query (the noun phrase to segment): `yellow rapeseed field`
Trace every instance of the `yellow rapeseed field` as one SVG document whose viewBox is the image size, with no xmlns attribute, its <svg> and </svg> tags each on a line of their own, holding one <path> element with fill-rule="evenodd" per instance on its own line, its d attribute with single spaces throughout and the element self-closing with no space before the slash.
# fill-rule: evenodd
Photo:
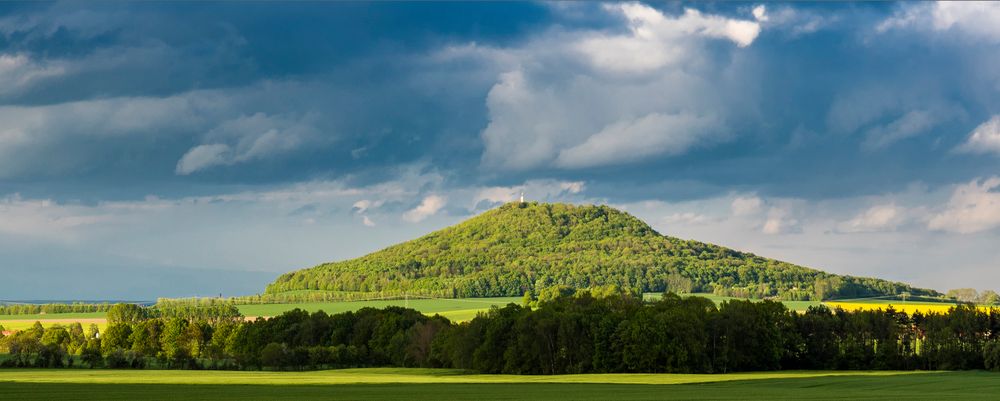
<svg viewBox="0 0 1000 401">
<path fill-rule="evenodd" d="M 924 314 L 931 313 L 946 313 L 955 306 L 954 304 L 942 303 L 912 302 L 823 302 L 823 304 L 832 309 L 841 308 L 848 311 L 864 310 L 887 309 L 891 306 L 896 310 L 910 314 L 918 311 Z M 985 312 L 989 312 L 992 307 L 984 306 L 979 306 L 978 309 Z"/>
</svg>

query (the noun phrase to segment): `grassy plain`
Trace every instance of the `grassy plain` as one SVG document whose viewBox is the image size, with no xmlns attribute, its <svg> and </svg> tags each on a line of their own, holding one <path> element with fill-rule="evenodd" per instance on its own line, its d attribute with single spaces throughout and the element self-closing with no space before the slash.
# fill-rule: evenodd
<svg viewBox="0 0 1000 401">
<path fill-rule="evenodd" d="M 890 372 L 800 371 L 724 374 L 616 374 L 528 376 L 466 374 L 462 371 L 434 369 L 358 369 L 306 372 L 159 371 L 72 370 L 32 370 L 4 370 L 0 376 L 0 393 L 13 399 L 91 399 L 114 400 L 139 399 L 172 400 L 208 399 L 219 400 L 262 399 L 390 399 L 429 400 L 442 398 L 480 400 L 507 399 L 568 399 L 591 400 L 616 399 L 769 399 L 832 399 L 846 400 L 869 399 L 947 399 L 958 400 L 989 399 L 1000 392 L 1000 375 L 987 372 Z"/>
<path fill-rule="evenodd" d="M 240 311 L 246 316 L 275 316 L 289 310 L 297 308 L 312 312 L 322 310 L 331 314 L 357 310 L 365 307 L 382 308 L 389 306 L 406 306 L 430 315 L 437 314 L 458 320 L 471 320 L 477 312 L 487 310 L 492 306 L 503 306 L 509 303 L 521 303 L 522 299 L 518 297 L 500 297 L 496 298 L 439 299 L 382 300 L 358 301 L 311 302 L 303 303 L 238 305 Z"/>
</svg>

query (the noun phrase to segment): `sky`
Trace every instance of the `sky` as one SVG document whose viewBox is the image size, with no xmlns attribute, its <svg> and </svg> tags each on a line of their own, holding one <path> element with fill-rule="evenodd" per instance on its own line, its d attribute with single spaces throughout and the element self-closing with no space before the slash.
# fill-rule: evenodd
<svg viewBox="0 0 1000 401">
<path fill-rule="evenodd" d="M 1000 29 L 1000 3 L 472 3 L 172 3 L 30 2 L 0 4 L 0 299 L 153 299 L 157 297 L 253 294 L 282 272 L 354 257 L 446 227 L 525 194 L 530 201 L 607 204 L 635 214 L 663 234 L 710 242 L 835 273 L 882 277 L 940 290 L 955 288 L 1000 289 Z"/>
</svg>

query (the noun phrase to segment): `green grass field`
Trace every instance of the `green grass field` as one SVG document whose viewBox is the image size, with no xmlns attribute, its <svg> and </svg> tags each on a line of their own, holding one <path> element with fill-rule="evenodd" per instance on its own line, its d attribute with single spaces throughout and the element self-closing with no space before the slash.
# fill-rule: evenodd
<svg viewBox="0 0 1000 401">
<path fill-rule="evenodd" d="M 1000 374 L 985 372 L 809 372 L 804 371 L 700 375 L 676 374 L 610 374 L 542 376 L 481 375 L 452 370 L 417 369 L 359 369 L 305 372 L 158 371 L 72 370 L 32 370 L 0 370 L 0 393 L 7 399 L 29 400 L 72 399 L 128 400 L 135 399 L 173 400 L 209 399 L 213 400 L 278 399 L 401 399 L 416 400 L 461 399 L 477 400 L 562 399 L 594 400 L 617 399 L 684 399 L 707 400 L 730 399 L 753 400 L 813 399 L 847 400 L 870 399 L 919 399 L 952 400 L 990 399 L 1000 392 Z"/>
<path fill-rule="evenodd" d="M 521 297 L 502 297 L 498 298 L 446 299 L 379 300 L 367 301 L 352 301 L 264 304 L 240 305 L 239 310 L 246 316 L 275 316 L 287 311 L 297 308 L 312 312 L 322 310 L 331 314 L 357 310 L 365 307 L 382 308 L 389 306 L 406 306 L 430 315 L 439 314 L 453 320 L 470 320 L 475 317 L 477 312 L 487 310 L 492 306 L 503 306 L 509 303 L 521 303 Z"/>
</svg>

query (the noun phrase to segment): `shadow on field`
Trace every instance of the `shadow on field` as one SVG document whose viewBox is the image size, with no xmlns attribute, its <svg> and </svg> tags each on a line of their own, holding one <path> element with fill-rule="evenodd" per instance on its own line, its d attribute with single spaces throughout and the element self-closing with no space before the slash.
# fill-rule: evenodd
<svg viewBox="0 0 1000 401">
<path fill-rule="evenodd" d="M 948 372 L 908 375 L 878 376 L 839 376 L 792 379 L 769 379 L 691 384 L 660 385 L 537 383 L 489 384 L 376 384 L 320 385 L 185 385 L 163 384 L 99 384 L 0 382 L 0 398 L 14 400 L 90 399 L 99 400 L 327 400 L 335 399 L 366 400 L 402 399 L 409 400 L 523 400 L 528 399 L 551 400 L 606 400 L 613 399 L 646 400 L 680 399 L 689 400 L 787 400 L 810 399 L 843 400 L 878 399 L 901 399 L 958 400 L 995 399 L 1000 392 L 1000 374 L 985 372 Z"/>
</svg>

